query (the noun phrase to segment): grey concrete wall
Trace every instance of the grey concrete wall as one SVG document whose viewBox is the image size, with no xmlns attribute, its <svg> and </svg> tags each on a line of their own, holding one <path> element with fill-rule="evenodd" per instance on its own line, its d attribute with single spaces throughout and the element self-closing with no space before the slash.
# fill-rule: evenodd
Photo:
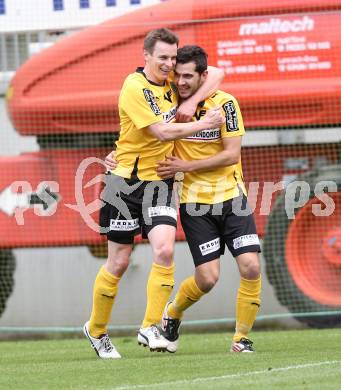
<svg viewBox="0 0 341 390">
<path fill-rule="evenodd" d="M 91 308 L 92 294 L 92 286 L 98 270 L 104 261 L 94 258 L 85 247 L 73 248 L 60 248 L 22 249 L 14 251 L 17 263 L 15 274 L 15 286 L 14 291 L 8 301 L 8 306 L 0 320 L 0 326 L 39 327 L 79 327 L 88 319 Z M 143 317 L 146 299 L 146 284 L 151 264 L 151 250 L 148 244 L 137 245 L 133 253 L 130 267 L 122 279 L 112 315 L 111 325 L 139 324 Z M 214 289 L 186 313 L 186 320 L 228 318 L 234 317 L 235 298 L 239 282 L 239 276 L 235 261 L 228 252 L 221 258 L 221 277 Z M 176 290 L 182 280 L 193 273 L 194 268 L 187 243 L 177 243 L 175 255 L 176 267 Z M 261 315 L 270 314 L 287 313 L 286 309 L 280 306 L 265 275 L 263 273 L 263 283 Z M 290 324 L 287 320 L 276 320 L 281 323 Z"/>
</svg>

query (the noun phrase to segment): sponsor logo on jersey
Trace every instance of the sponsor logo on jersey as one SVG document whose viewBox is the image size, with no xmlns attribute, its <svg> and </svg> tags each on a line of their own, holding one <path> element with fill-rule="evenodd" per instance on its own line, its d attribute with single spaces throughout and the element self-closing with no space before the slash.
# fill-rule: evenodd
<svg viewBox="0 0 341 390">
<path fill-rule="evenodd" d="M 220 249 L 220 238 L 218 237 L 210 241 L 199 245 L 199 248 L 203 256 L 214 252 Z"/>
<path fill-rule="evenodd" d="M 155 207 L 149 207 L 148 210 L 148 215 L 150 218 L 158 216 L 167 216 L 177 220 L 177 212 L 174 208 L 167 206 L 157 206 Z"/>
<path fill-rule="evenodd" d="M 170 102 L 171 104 L 172 100 L 171 98 L 172 94 L 172 90 L 171 89 L 167 91 L 164 95 L 164 99 Z"/>
<path fill-rule="evenodd" d="M 250 246 L 254 245 L 258 245 L 260 244 L 259 239 L 257 234 L 249 234 L 251 235 L 246 235 L 238 237 L 233 240 L 233 245 L 234 249 L 238 249 L 238 248 Z"/>
<path fill-rule="evenodd" d="M 237 112 L 233 101 L 232 100 L 227 102 L 223 105 L 223 108 L 225 113 L 226 121 L 226 125 L 227 131 L 237 131 L 238 129 L 238 123 Z"/>
<path fill-rule="evenodd" d="M 138 219 L 136 218 L 137 219 L 127 220 L 123 220 L 111 219 L 110 222 L 110 228 L 108 229 L 115 231 L 130 231 L 134 230 L 139 227 Z"/>
<path fill-rule="evenodd" d="M 271 18 L 265 22 L 253 23 L 249 23 L 241 24 L 239 30 L 239 35 L 243 36 L 248 35 L 255 35 L 283 33 L 294 33 L 308 31 L 312 31 L 314 28 L 314 20 L 307 16 L 302 17 L 304 18 L 289 20 L 285 20 L 277 18 Z"/>
<path fill-rule="evenodd" d="M 202 116 L 203 117 L 206 113 L 206 110 L 200 110 L 200 111 L 195 113 L 194 116 L 197 120 L 200 120 Z"/>
<path fill-rule="evenodd" d="M 161 111 L 156 101 L 155 97 L 153 93 L 150 89 L 144 88 L 143 91 L 145 98 L 155 115 L 160 115 L 161 113 Z"/>
<path fill-rule="evenodd" d="M 171 111 L 165 112 L 163 114 L 163 119 L 165 123 L 167 123 L 171 121 L 171 120 L 175 118 L 177 110 L 177 106 L 176 106 L 174 107 L 170 110 Z"/>
<path fill-rule="evenodd" d="M 216 140 L 221 138 L 221 130 L 218 128 L 214 129 L 207 129 L 199 131 L 199 132 L 185 138 L 182 140 L 197 141 L 209 141 Z"/>
</svg>

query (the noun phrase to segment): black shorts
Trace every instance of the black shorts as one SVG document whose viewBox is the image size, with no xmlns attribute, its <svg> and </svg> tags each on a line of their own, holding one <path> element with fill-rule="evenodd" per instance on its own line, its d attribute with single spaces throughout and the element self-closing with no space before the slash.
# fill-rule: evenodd
<svg viewBox="0 0 341 390">
<path fill-rule="evenodd" d="M 169 179 L 161 181 L 142 181 L 135 179 L 126 179 L 110 173 L 105 176 L 105 182 L 106 186 L 104 190 L 101 198 L 104 202 L 104 206 L 100 209 L 100 234 L 106 234 L 108 240 L 123 244 L 129 244 L 133 243 L 135 235 L 142 233 L 142 238 L 147 238 L 148 233 L 157 225 L 170 225 L 176 227 L 177 217 L 177 213 L 173 188 L 173 179 Z"/>
<path fill-rule="evenodd" d="M 247 199 L 244 194 L 236 198 L 217 204 L 207 204 L 193 203 L 180 205 L 180 214 L 182 226 L 194 261 L 195 266 L 211 261 L 220 257 L 224 252 L 226 244 L 234 258 L 242 253 L 253 252 L 260 252 L 260 248 L 259 241 L 253 216 L 247 204 Z M 238 212 L 239 208 L 242 212 Z"/>
</svg>

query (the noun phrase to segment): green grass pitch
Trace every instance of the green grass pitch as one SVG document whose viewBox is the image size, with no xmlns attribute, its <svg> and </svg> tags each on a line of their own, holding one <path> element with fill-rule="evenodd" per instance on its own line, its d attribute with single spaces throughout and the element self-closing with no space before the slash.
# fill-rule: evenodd
<svg viewBox="0 0 341 390">
<path fill-rule="evenodd" d="M 97 358 L 86 339 L 71 339 L 35 341 L 0 341 L 0 389 L 46 389 L 50 390 L 79 389 L 113 390 L 146 389 L 193 389 L 198 390 L 205 389 L 288 389 L 321 390 L 341 388 L 341 329 L 323 330 L 257 331 L 252 333 L 256 354 L 233 354 L 228 352 L 232 333 L 185 334 L 181 336 L 180 348 L 176 354 L 151 352 L 137 345 L 135 337 L 113 338 L 114 342 L 123 359 L 106 361 Z"/>
</svg>

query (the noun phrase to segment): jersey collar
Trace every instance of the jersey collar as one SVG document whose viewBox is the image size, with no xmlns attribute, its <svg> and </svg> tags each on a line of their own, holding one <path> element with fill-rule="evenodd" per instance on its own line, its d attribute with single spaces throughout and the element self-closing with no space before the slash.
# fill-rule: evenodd
<svg viewBox="0 0 341 390">
<path fill-rule="evenodd" d="M 165 84 L 166 83 L 162 84 L 158 84 L 148 79 L 145 73 L 144 72 L 144 68 L 142 67 L 137 67 L 136 71 L 137 73 L 141 73 L 146 79 L 149 83 L 155 86 L 164 86 Z"/>
</svg>

